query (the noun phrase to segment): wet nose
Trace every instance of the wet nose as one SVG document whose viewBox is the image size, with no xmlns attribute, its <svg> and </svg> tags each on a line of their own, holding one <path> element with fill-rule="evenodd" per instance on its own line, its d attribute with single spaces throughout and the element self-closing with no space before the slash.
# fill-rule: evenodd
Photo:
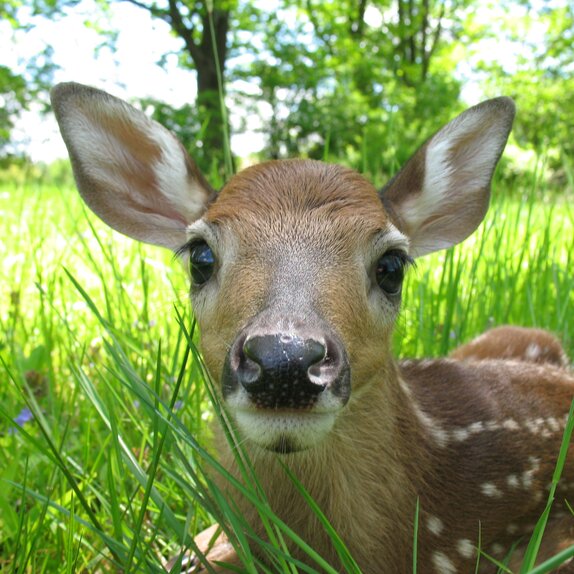
<svg viewBox="0 0 574 574">
<path fill-rule="evenodd" d="M 331 373 L 334 360 L 327 352 L 327 344 L 313 338 L 304 338 L 293 334 L 275 333 L 277 334 L 260 335 L 247 337 L 239 351 L 239 360 L 236 374 L 237 380 L 257 405 L 269 408 L 299 408 L 312 404 L 315 398 L 328 387 L 333 377 Z"/>
</svg>

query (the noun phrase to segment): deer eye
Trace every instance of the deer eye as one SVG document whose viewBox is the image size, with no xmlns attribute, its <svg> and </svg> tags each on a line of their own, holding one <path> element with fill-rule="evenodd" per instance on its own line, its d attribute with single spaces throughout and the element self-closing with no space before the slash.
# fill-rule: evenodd
<svg viewBox="0 0 574 574">
<path fill-rule="evenodd" d="M 401 292 L 405 269 L 410 260 L 408 256 L 402 251 L 391 250 L 384 254 L 377 262 L 375 273 L 376 281 L 380 288 L 388 295 L 397 295 Z"/>
<path fill-rule="evenodd" d="M 199 241 L 192 244 L 189 249 L 190 253 L 190 271 L 193 282 L 196 286 L 200 286 L 206 283 L 213 273 L 215 264 L 215 257 L 210 247 L 203 241 Z"/>
</svg>

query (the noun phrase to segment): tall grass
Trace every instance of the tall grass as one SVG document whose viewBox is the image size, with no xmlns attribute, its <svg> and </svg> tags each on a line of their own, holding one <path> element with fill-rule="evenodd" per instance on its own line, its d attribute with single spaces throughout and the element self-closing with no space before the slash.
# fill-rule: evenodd
<svg viewBox="0 0 574 574">
<path fill-rule="evenodd" d="M 185 274 L 167 252 L 137 244 L 111 231 L 84 209 L 74 189 L 53 187 L 47 182 L 0 189 L 0 250 L 3 254 L 0 282 L 0 566 L 2 572 L 161 572 L 164 559 L 194 546 L 192 535 L 215 521 L 222 521 L 248 571 L 312 571 L 289 556 L 285 539 L 293 539 L 312 556 L 317 572 L 333 570 L 272 514 L 247 458 L 241 459 L 250 489 L 228 477 L 258 508 L 271 543 L 259 541 L 274 567 L 270 570 L 253 558 L 250 542 L 255 535 L 213 483 L 213 472 L 223 472 L 210 452 L 210 423 L 214 416 L 225 418 L 223 407 L 214 398 L 194 346 L 196 338 L 188 306 Z M 422 259 L 406 281 L 402 316 L 396 328 L 395 349 L 400 356 L 438 356 L 490 326 L 505 323 L 546 327 L 560 336 L 570 355 L 574 357 L 573 308 L 574 212 L 566 198 L 545 202 L 536 180 L 525 191 L 498 188 L 488 217 L 477 233 L 460 247 Z M 359 571 L 340 541 L 341 558 L 349 572 Z"/>
</svg>

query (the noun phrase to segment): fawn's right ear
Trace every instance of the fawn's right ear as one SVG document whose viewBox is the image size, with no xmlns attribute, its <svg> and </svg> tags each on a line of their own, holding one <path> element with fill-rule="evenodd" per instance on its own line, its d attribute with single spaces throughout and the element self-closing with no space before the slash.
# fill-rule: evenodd
<svg viewBox="0 0 574 574">
<path fill-rule="evenodd" d="M 408 236 L 410 241 L 410 254 L 415 257 L 457 244 L 470 235 L 482 221 L 488 208 L 491 182 L 496 165 L 500 158 L 510 132 L 515 112 L 515 105 L 509 97 L 498 97 L 484 102 L 468 109 L 450 122 L 427 141 L 384 188 L 381 192 L 382 201 L 400 230 Z"/>
<path fill-rule="evenodd" d="M 174 135 L 165 128 L 128 104 L 100 90 L 74 83 L 63 83 L 54 87 L 51 93 L 52 105 L 70 156 L 76 182 L 81 195 L 90 208 L 112 228 L 136 239 L 176 250 L 186 241 L 186 227 L 200 217 L 215 193 Z"/>
</svg>

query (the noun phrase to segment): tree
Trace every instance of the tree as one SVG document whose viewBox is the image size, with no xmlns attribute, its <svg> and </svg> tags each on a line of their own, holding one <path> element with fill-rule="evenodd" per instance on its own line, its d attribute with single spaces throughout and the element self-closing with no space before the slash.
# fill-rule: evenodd
<svg viewBox="0 0 574 574">
<path fill-rule="evenodd" d="M 11 135 L 14 125 L 14 120 L 25 107 L 27 101 L 26 82 L 23 76 L 16 74 L 4 66 L 0 66 L 0 157 L 4 162 L 14 156 L 14 151 L 10 149 Z"/>
<path fill-rule="evenodd" d="M 526 2 L 517 2 L 508 6 L 498 21 L 500 27 L 494 31 L 497 35 L 497 41 L 506 47 L 506 53 L 514 56 L 498 60 L 481 58 L 477 66 L 485 75 L 489 93 L 493 95 L 503 93 L 511 96 L 515 99 L 518 111 L 514 127 L 514 137 L 521 148 L 544 153 L 551 169 L 551 175 L 561 192 L 567 184 L 573 185 L 574 129 L 574 19 L 574 6 L 569 2 L 547 4 L 543 10 L 535 10 Z M 513 45 L 520 47 L 514 51 Z"/>
<path fill-rule="evenodd" d="M 21 113 L 28 108 L 30 102 L 37 100 L 40 93 L 47 91 L 50 85 L 54 68 L 51 58 L 51 51 L 48 46 L 43 52 L 38 54 L 21 69 L 17 71 L 0 64 L 0 160 L 3 165 L 17 159 L 22 159 L 22 152 L 15 147 L 13 142 L 12 133 L 16 120 Z M 16 16 L 23 3 L 18 0 L 12 0 L 7 2 L 0 2 L 0 19 L 11 23 L 14 29 L 21 27 Z"/>
<path fill-rule="evenodd" d="M 228 142 L 224 96 L 226 81 L 226 63 L 229 55 L 231 19 L 238 10 L 238 0 L 150 0 L 116 0 L 125 1 L 149 12 L 152 16 L 168 23 L 174 35 L 181 39 L 183 48 L 179 58 L 182 65 L 194 69 L 197 75 L 197 100 L 195 104 L 195 115 L 202 118 L 200 143 L 211 157 L 210 164 L 201 166 L 208 169 L 214 162 L 222 167 Z M 45 74 L 51 63 L 49 56 L 41 66 L 38 61 L 30 63 L 25 75 L 18 75 L 9 70 L 0 71 L 0 90 L 10 83 L 10 97 L 3 97 L 10 104 L 3 109 L 4 126 L 9 127 L 17 112 L 24 108 L 23 87 L 17 85 L 19 76 L 31 93 L 47 92 L 52 80 Z M 10 20 L 16 28 L 32 27 L 30 24 L 22 24 L 18 19 L 20 9 L 24 8 L 34 17 L 65 18 L 68 9 L 77 5 L 79 0 L 11 0 L 0 4 L 0 16 Z M 113 48 L 118 31 L 106 29 L 105 25 L 98 25 L 103 43 Z M 95 0 L 101 11 L 101 15 L 105 15 L 110 6 L 109 1 Z M 163 105 L 162 114 L 167 116 L 167 109 Z M 0 137 L 9 137 L 5 130 Z M 99 15 L 94 13 L 94 19 L 99 20 Z M 182 117 L 180 113 L 173 116 Z"/>
<path fill-rule="evenodd" d="M 256 35 L 260 48 L 258 58 L 245 64 L 241 72 L 245 78 L 257 78 L 260 90 L 256 96 L 266 101 L 271 109 L 266 113 L 269 153 L 274 158 L 304 153 L 318 158 L 341 157 L 362 170 L 378 176 L 392 173 L 399 162 L 407 158 L 421 139 L 421 133 L 428 135 L 448 119 L 458 102 L 459 84 L 453 77 L 456 60 L 450 47 L 443 39 L 452 39 L 465 13 L 466 0 L 452 2 L 448 11 L 439 3 L 430 4 L 428 0 L 393 1 L 389 0 L 284 0 L 275 14 L 267 13 Z"/>
<path fill-rule="evenodd" d="M 196 106 L 197 112 L 203 119 L 203 146 L 219 158 L 223 157 L 224 148 L 228 145 L 226 135 L 228 130 L 226 123 L 225 105 L 222 101 L 225 88 L 226 64 L 229 51 L 229 35 L 232 12 L 237 10 L 237 2 L 233 0 L 169 0 L 166 7 L 164 3 L 152 2 L 147 3 L 142 0 L 126 0 L 132 4 L 148 11 L 151 15 L 168 23 L 173 31 L 183 42 L 185 51 L 180 58 L 182 64 L 194 68 L 197 75 L 197 99 Z"/>
</svg>

